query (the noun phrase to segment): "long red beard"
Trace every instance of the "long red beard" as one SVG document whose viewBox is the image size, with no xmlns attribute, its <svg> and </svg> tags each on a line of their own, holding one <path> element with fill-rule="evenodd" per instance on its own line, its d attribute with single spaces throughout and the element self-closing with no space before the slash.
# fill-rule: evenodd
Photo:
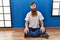
<svg viewBox="0 0 60 40">
<path fill-rule="evenodd" d="M 32 13 L 32 17 L 37 16 L 37 12 L 35 8 L 34 10 L 32 9 L 31 8 Z"/>
</svg>

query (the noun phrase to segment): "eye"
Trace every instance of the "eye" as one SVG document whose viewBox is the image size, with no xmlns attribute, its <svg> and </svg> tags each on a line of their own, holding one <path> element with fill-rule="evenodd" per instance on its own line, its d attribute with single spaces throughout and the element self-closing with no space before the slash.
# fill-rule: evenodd
<svg viewBox="0 0 60 40">
<path fill-rule="evenodd" d="M 35 4 L 34 6 L 36 6 Z"/>
</svg>

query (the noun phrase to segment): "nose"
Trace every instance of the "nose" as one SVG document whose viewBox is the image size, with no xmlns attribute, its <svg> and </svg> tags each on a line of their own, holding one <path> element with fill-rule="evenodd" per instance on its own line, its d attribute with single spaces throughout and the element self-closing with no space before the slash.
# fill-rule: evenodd
<svg viewBox="0 0 60 40">
<path fill-rule="evenodd" d="M 33 9 L 36 9 L 36 7 L 33 7 Z"/>
</svg>

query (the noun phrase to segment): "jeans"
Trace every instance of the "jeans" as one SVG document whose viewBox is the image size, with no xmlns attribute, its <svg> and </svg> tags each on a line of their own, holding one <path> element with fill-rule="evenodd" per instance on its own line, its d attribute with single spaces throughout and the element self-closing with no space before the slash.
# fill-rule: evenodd
<svg viewBox="0 0 60 40">
<path fill-rule="evenodd" d="M 43 33 L 40 31 L 40 28 L 29 28 L 29 32 L 26 34 L 33 37 L 36 37 L 41 35 L 45 33 L 46 31 Z"/>
</svg>

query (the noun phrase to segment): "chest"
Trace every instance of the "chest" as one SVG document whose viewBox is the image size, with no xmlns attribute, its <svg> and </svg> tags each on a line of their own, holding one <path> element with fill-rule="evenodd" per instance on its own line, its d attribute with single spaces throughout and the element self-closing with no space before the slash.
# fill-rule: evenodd
<svg viewBox="0 0 60 40">
<path fill-rule="evenodd" d="M 30 16 L 29 19 L 31 21 L 39 21 L 39 17 L 38 16 L 34 17 Z"/>
</svg>

